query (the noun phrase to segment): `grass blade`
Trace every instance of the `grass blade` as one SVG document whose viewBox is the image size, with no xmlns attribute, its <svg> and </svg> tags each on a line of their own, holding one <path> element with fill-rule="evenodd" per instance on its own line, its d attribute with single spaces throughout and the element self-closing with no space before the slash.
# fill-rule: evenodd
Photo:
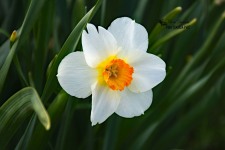
<svg viewBox="0 0 225 150">
<path fill-rule="evenodd" d="M 6 59 L 3 65 L 0 70 L 0 94 L 1 94 L 3 86 L 5 82 L 6 77 L 10 66 L 16 50 L 18 43 L 17 41 L 12 47 L 7 57 L 6 58 Z"/>
<path fill-rule="evenodd" d="M 0 50 L 0 67 L 2 67 L 2 65 L 3 65 L 8 54 L 10 49 L 10 43 L 8 39 L 1 47 Z"/>
<path fill-rule="evenodd" d="M 10 66 L 16 50 L 25 39 L 26 39 L 27 35 L 31 29 L 33 25 L 37 18 L 38 14 L 41 9 L 42 6 L 44 2 L 44 0 L 32 0 L 29 7 L 28 11 L 26 15 L 23 23 L 21 28 L 20 29 L 18 34 L 19 38 L 18 39 L 14 44 L 11 49 L 10 52 L 7 57 L 3 65 L 0 70 L 0 93 L 2 92 L 3 84 L 4 86 L 6 76 L 8 72 Z"/>
<path fill-rule="evenodd" d="M 60 51 L 52 65 L 50 69 L 48 78 L 43 92 L 42 97 L 43 100 L 47 100 L 52 93 L 53 91 L 52 85 L 55 83 L 57 83 L 56 79 L 57 69 L 59 64 L 64 57 L 75 50 L 78 43 L 83 30 L 86 26 L 86 25 L 91 19 L 94 15 L 100 6 L 102 1 L 103 0 L 98 0 L 98 1 L 94 7 L 85 15 L 73 30 L 62 47 Z"/>
<path fill-rule="evenodd" d="M 209 52 L 213 50 L 209 47 L 212 45 L 212 42 L 219 28 L 219 27 L 225 18 L 225 12 L 224 12 L 215 24 L 213 29 L 207 39 L 204 44 L 200 49 L 196 55 L 194 57 L 191 62 L 187 64 L 185 68 L 184 68 L 174 84 L 173 85 L 171 89 L 168 91 L 172 90 L 171 91 L 175 90 L 174 88 L 178 87 L 178 85 L 182 82 L 183 78 L 187 75 L 188 71 L 190 71 L 194 66 L 198 66 L 202 59 L 204 59 Z"/>
<path fill-rule="evenodd" d="M 50 119 L 47 112 L 44 107 L 35 89 L 31 87 L 28 87 L 21 90 L 8 99 L 0 108 L 0 119 L 1 123 L 0 130 L 0 135 L 5 138 L 3 139 L 5 140 L 0 140 L 0 143 L 1 147 L 5 147 L 16 131 L 19 129 L 20 125 L 24 123 L 25 119 L 31 115 L 33 111 L 37 114 L 39 120 L 46 130 L 50 130 Z"/>
<path fill-rule="evenodd" d="M 190 26 L 191 26 L 196 23 L 197 19 L 194 19 L 188 23 L 182 26 L 187 27 L 185 28 L 177 29 L 173 31 L 170 32 L 161 38 L 156 42 L 149 48 L 152 53 L 157 53 L 157 48 L 170 39 L 184 31 Z"/>
<path fill-rule="evenodd" d="M 53 0 L 50 0 L 46 1 L 44 6 L 43 7 L 39 18 L 38 19 L 37 24 L 37 28 L 34 28 L 37 30 L 36 45 L 34 52 L 34 64 L 33 77 L 36 89 L 40 94 L 42 91 L 43 81 L 45 73 L 46 66 L 46 62 L 48 51 L 49 41 L 52 30 L 53 22 L 54 6 L 54 2 Z"/>
<path fill-rule="evenodd" d="M 155 41 L 154 40 L 165 27 L 165 26 L 160 25 L 160 23 L 157 23 L 157 24 L 152 31 L 149 36 L 149 41 L 151 42 Z M 171 11 L 162 18 L 162 21 L 170 21 L 178 15 L 182 10 L 182 9 L 181 7 L 177 7 Z"/>
<path fill-rule="evenodd" d="M 30 149 L 34 150 L 36 149 L 38 150 L 43 149 L 47 146 L 49 137 L 51 136 L 54 130 L 57 126 L 57 124 L 61 118 L 62 115 L 67 103 L 68 98 L 68 94 L 67 94 L 63 91 L 61 91 L 57 96 L 49 107 L 48 110 L 49 115 L 51 119 L 52 128 L 48 131 L 46 131 L 40 123 L 37 124 L 35 128 L 32 132 L 32 135 L 30 135 L 24 136 L 27 141 L 24 142 L 27 143 L 28 143 L 28 145 L 24 145 L 23 149 Z"/>
</svg>

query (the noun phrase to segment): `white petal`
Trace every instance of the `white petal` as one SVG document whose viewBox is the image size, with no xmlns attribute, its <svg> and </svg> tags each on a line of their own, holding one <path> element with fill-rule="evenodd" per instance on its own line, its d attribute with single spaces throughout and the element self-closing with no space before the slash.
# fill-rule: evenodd
<svg viewBox="0 0 225 150">
<path fill-rule="evenodd" d="M 113 35 L 117 41 L 118 46 L 122 49 L 120 53 L 120 56 L 123 57 L 125 56 L 134 50 L 136 50 L 146 52 L 148 47 L 148 34 L 145 28 L 141 25 L 137 23 L 135 23 L 135 21 L 127 17 L 123 17 L 117 19 L 112 22 L 108 29 Z"/>
<path fill-rule="evenodd" d="M 95 81 L 97 78 L 97 71 L 94 70 L 88 66 L 85 60 L 83 52 L 73 52 L 66 56 L 61 62 L 58 68 L 58 75 L 57 73 L 58 80 L 62 88 L 69 94 L 73 96 L 75 96 L 79 98 L 85 98 L 91 95 L 91 86 Z"/>
<path fill-rule="evenodd" d="M 92 125 L 96 125 L 98 122 L 99 124 L 103 122 L 111 115 L 115 112 L 120 101 L 120 97 L 117 91 L 111 90 L 108 86 L 104 85 L 97 84 L 92 86 L 92 102 L 91 119 Z"/>
<path fill-rule="evenodd" d="M 139 93 L 139 92 L 143 92 L 147 91 L 151 89 L 164 80 L 164 79 L 166 75 L 165 66 L 166 68 L 165 62 L 160 58 L 159 57 L 152 54 L 145 53 L 140 57 L 134 61 L 133 61 L 129 64 L 134 67 L 134 71 L 133 76 L 132 74 L 133 79 L 130 86 L 128 87 L 131 91 Z"/>
<path fill-rule="evenodd" d="M 130 118 L 135 116 L 139 116 L 145 113 L 143 112 L 148 109 L 150 106 L 152 102 L 152 96 L 153 98 L 152 90 L 146 91 L 147 92 L 138 93 L 134 93 L 130 91 L 130 90 L 126 88 L 121 94 L 121 98 L 120 103 L 116 111 L 117 114 L 123 117 Z"/>
<path fill-rule="evenodd" d="M 82 42 L 83 50 L 87 64 L 92 67 L 95 67 L 101 62 L 105 59 L 112 55 L 115 55 L 118 51 L 117 43 L 115 39 L 111 33 L 105 29 L 101 27 L 98 27 L 98 32 L 95 26 L 91 24 L 88 24 L 87 27 L 88 33 L 84 30 L 82 34 Z"/>
</svg>

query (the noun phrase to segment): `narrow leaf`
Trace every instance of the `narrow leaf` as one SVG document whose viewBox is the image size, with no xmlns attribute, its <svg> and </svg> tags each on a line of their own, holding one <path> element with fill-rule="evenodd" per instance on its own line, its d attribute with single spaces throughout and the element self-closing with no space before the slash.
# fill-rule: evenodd
<svg viewBox="0 0 225 150">
<path fill-rule="evenodd" d="M 35 128 L 32 132 L 32 134 L 24 135 L 26 141 L 23 142 L 28 143 L 28 145 L 25 144 L 23 148 L 24 149 L 29 149 L 36 150 L 45 149 L 43 148 L 47 145 L 49 137 L 51 136 L 55 128 L 58 124 L 59 120 L 60 120 L 67 103 L 68 98 L 68 94 L 67 94 L 63 91 L 61 91 L 57 96 L 49 107 L 48 110 L 49 115 L 51 119 L 52 128 L 48 131 L 46 131 L 40 123 L 37 124 Z"/>
<path fill-rule="evenodd" d="M 162 18 L 163 19 L 159 21 L 162 21 L 162 23 L 165 21 L 170 21 L 178 15 L 182 10 L 182 9 L 181 7 L 177 7 L 171 11 Z M 154 41 L 155 37 L 159 35 L 159 34 L 165 27 L 165 26 L 159 23 L 157 23 L 157 24 L 152 31 L 149 36 L 149 40 L 150 42 Z"/>
<path fill-rule="evenodd" d="M 219 19 L 218 19 L 209 35 L 206 40 L 202 46 L 195 55 L 193 59 L 187 64 L 180 74 L 176 81 L 170 89 L 169 91 L 173 91 L 182 81 L 187 74 L 194 66 L 198 66 L 201 61 L 205 59 L 204 58 L 213 50 L 210 47 L 215 36 L 218 31 L 219 28 L 225 18 L 225 12 L 224 12 Z"/>
<path fill-rule="evenodd" d="M 98 1 L 94 7 L 85 15 L 73 30 L 69 36 L 64 44 L 55 60 L 52 65 L 50 70 L 49 71 L 49 75 L 43 92 L 42 97 L 43 101 L 47 100 L 52 93 L 53 91 L 52 85 L 55 83 L 57 83 L 56 79 L 57 69 L 59 64 L 64 57 L 75 50 L 81 35 L 83 30 L 86 26 L 86 25 L 91 19 L 94 15 L 98 9 L 102 1 L 103 0 L 98 0 Z"/>
<path fill-rule="evenodd" d="M 3 84 L 4 86 L 6 75 L 7 77 L 8 71 L 10 66 L 16 50 L 20 45 L 26 38 L 27 34 L 28 34 L 32 27 L 32 24 L 35 22 L 39 12 L 43 4 L 44 0 L 32 0 L 29 7 L 28 11 L 23 22 L 22 26 L 19 31 L 18 35 L 19 37 L 17 41 L 15 42 L 10 51 L 3 65 L 0 70 L 0 93 L 2 92 Z"/>
<path fill-rule="evenodd" d="M 0 142 L 1 147 L 5 147 L 14 134 L 29 116 L 31 116 L 32 112 L 34 111 L 37 115 L 39 120 L 46 130 L 50 130 L 50 120 L 49 116 L 42 103 L 35 89 L 31 87 L 27 87 L 19 91 L 8 99 L 0 108 L 0 120 L 1 124 L 0 129 L 0 133 L 1 137 L 4 137 Z"/>
<path fill-rule="evenodd" d="M 0 67 L 2 67 L 2 65 L 3 65 L 6 58 L 9 52 L 10 48 L 10 43 L 8 39 L 3 45 L 2 43 L 2 46 L 0 48 Z"/>
<path fill-rule="evenodd" d="M 196 23 L 197 19 L 194 19 L 188 23 L 182 26 L 185 27 L 180 29 L 175 29 L 175 30 L 170 32 L 161 38 L 155 43 L 154 42 L 153 46 L 150 47 L 150 52 L 152 49 L 153 53 L 156 53 L 156 49 L 164 43 L 175 36 L 186 30 L 186 27 L 187 29 L 190 25 L 191 26 Z"/>
</svg>

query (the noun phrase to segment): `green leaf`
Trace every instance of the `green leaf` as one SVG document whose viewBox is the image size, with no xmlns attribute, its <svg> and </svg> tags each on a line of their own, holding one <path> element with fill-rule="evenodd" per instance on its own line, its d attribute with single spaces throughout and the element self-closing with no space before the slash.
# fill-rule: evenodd
<svg viewBox="0 0 225 150">
<path fill-rule="evenodd" d="M 112 117 L 108 119 L 110 120 L 107 123 L 107 127 L 105 132 L 104 141 L 103 150 L 114 150 L 116 147 L 116 142 L 118 134 L 118 131 L 121 119 L 120 121 L 121 118 L 116 117 L 118 116 L 110 116 Z"/>
<path fill-rule="evenodd" d="M 6 58 L 9 52 L 10 48 L 10 43 L 8 39 L 0 48 L 0 67 L 2 67 L 2 65 L 3 65 Z"/>
<path fill-rule="evenodd" d="M 35 85 L 35 86 L 38 92 L 41 93 L 44 79 L 45 71 L 46 62 L 48 51 L 49 41 L 52 30 L 53 24 L 54 5 L 54 1 L 53 0 L 49 0 L 47 1 L 46 1 L 42 9 L 41 8 L 41 13 L 38 19 L 36 28 L 35 29 L 37 30 L 36 41 L 36 46 L 34 50 L 34 58 L 33 77 Z"/>
<path fill-rule="evenodd" d="M 140 0 L 142 1 L 137 1 L 139 2 L 134 13 L 134 17 L 137 22 L 141 22 L 141 21 L 143 17 L 144 12 L 146 8 L 148 1 L 149 0 Z"/>
<path fill-rule="evenodd" d="M 201 109 L 207 109 L 212 108 L 212 104 L 216 104 L 215 102 L 216 96 L 215 92 L 217 89 L 215 88 L 217 84 L 216 79 L 220 78 L 222 77 L 222 73 L 224 73 L 225 61 L 225 60 L 223 60 L 208 74 L 202 79 L 188 89 L 179 97 L 177 97 L 177 101 L 173 104 L 165 114 L 162 119 L 161 125 L 165 124 L 165 120 L 170 120 L 177 114 L 178 110 L 180 110 L 184 107 L 185 103 L 189 102 L 189 104 L 191 100 L 195 100 L 200 97 L 199 101 L 201 102 L 194 102 L 196 107 L 192 107 L 192 112 L 188 114 L 189 115 L 185 118 L 182 117 L 181 121 L 176 124 L 171 130 L 158 138 L 158 141 L 154 143 L 154 148 L 152 149 L 167 149 L 168 147 L 161 148 L 163 147 L 158 143 L 162 143 L 166 144 L 163 146 L 169 145 L 171 145 L 169 141 L 173 137 L 181 132 L 177 132 L 186 127 L 189 123 L 189 125 L 193 123 L 194 119 L 197 121 L 198 118 L 196 118 L 199 114 L 199 113 L 203 114 L 205 112 Z M 164 130 L 159 128 L 157 128 L 155 132 L 157 135 L 157 130 L 160 131 Z M 208 93 L 205 95 L 201 93 L 203 93 Z M 216 99 L 219 100 L 219 98 Z M 213 93 L 211 92 L 214 91 Z"/>
<path fill-rule="evenodd" d="M 37 115 L 39 120 L 46 130 L 50 130 L 50 120 L 49 116 L 42 103 L 35 89 L 31 87 L 27 87 L 19 91 L 8 99 L 0 108 L 0 120 L 1 124 L 0 129 L 0 133 L 1 137 L 5 137 L 1 140 L 0 139 L 0 144 L 2 148 L 6 146 L 11 138 L 28 117 L 32 115 L 33 110 Z"/>
<path fill-rule="evenodd" d="M 190 21 L 190 22 L 183 25 L 183 28 L 179 29 L 176 29 L 172 31 L 165 35 L 156 42 L 149 48 L 151 52 L 156 53 L 157 53 L 156 49 L 164 43 L 170 39 L 184 31 L 186 31 L 189 26 L 191 26 L 196 23 L 197 19 L 194 19 Z"/>
<path fill-rule="evenodd" d="M 199 65 L 202 61 L 202 60 L 206 60 L 205 59 L 210 52 L 212 52 L 213 49 L 210 47 L 213 43 L 212 42 L 216 34 L 217 33 L 220 26 L 225 18 L 224 12 L 214 25 L 214 26 L 212 30 L 206 40 L 202 46 L 195 55 L 193 59 L 188 63 L 182 71 L 179 76 L 176 80 L 173 85 L 170 89 L 168 93 L 171 91 L 175 90 L 175 89 L 182 81 L 190 70 Z"/>
<path fill-rule="evenodd" d="M 18 42 L 19 40 L 19 47 L 21 43 L 27 38 L 27 34 L 29 34 L 29 33 L 38 17 L 42 7 L 45 1 L 46 0 L 32 0 L 30 4 L 29 8 L 27 12 L 24 20 L 19 32 L 19 37 Z"/>
<path fill-rule="evenodd" d="M 10 36 L 8 32 L 3 29 L 0 28 L 0 34 L 2 34 L 7 37 L 9 38 Z"/>
<path fill-rule="evenodd" d="M 73 118 L 75 102 L 76 102 L 77 98 L 76 98 L 69 96 L 68 101 L 67 99 L 67 104 L 65 108 L 65 110 L 63 114 L 63 118 L 62 119 L 61 124 L 58 135 L 59 135 L 57 139 L 56 145 L 56 149 L 54 150 L 63 150 L 67 147 L 66 145 L 66 141 L 70 138 L 68 137 L 67 136 L 70 131 L 70 129 Z"/>
<path fill-rule="evenodd" d="M 48 113 L 51 119 L 51 129 L 48 131 L 46 131 L 40 123 L 37 123 L 36 126 L 32 132 L 32 133 L 27 132 L 29 133 L 26 135 L 24 135 L 24 140 L 25 138 L 24 144 L 20 144 L 24 147 L 20 147 L 20 149 L 31 149 L 33 150 L 38 149 L 36 150 L 44 149 L 48 143 L 48 141 L 53 132 L 57 126 L 65 108 L 68 100 L 68 94 L 67 94 L 63 91 L 61 91 L 54 100 L 51 104 L 48 109 Z M 29 132 L 29 127 L 28 130 Z M 32 120 L 31 122 L 33 122 Z M 29 145 L 26 145 L 27 144 Z"/>
<path fill-rule="evenodd" d="M 191 109 L 191 111 L 187 112 L 187 114 L 182 115 L 182 116 L 175 124 L 171 126 L 170 130 L 168 130 L 161 135 L 160 139 L 158 139 L 154 144 L 154 148 L 152 149 L 168 149 L 169 147 L 173 147 L 177 145 L 178 144 L 173 142 L 172 143 L 173 139 L 181 138 L 185 137 L 186 134 L 190 132 L 191 129 L 200 123 L 201 123 L 201 119 L 206 115 L 209 115 L 210 109 L 212 109 L 214 108 L 216 103 L 218 102 L 219 98 L 215 98 L 215 88 L 212 88 L 210 92 L 207 92 L 207 93 L 202 99 L 200 102 L 196 102 L 194 106 Z M 164 144 L 159 144 L 162 143 Z"/>
<path fill-rule="evenodd" d="M 24 74 L 23 73 L 21 65 L 17 56 L 18 55 L 16 55 L 13 60 L 17 70 L 20 80 L 23 86 L 28 86 L 28 81 L 26 79 Z"/>
<path fill-rule="evenodd" d="M 72 15 L 72 25 L 73 27 L 79 23 L 79 22 L 85 14 L 85 5 L 83 0 L 76 0 L 74 3 Z"/>
<path fill-rule="evenodd" d="M 18 43 L 17 41 L 12 47 L 7 57 L 6 58 L 6 59 L 3 65 L 0 70 L 0 94 L 1 94 L 3 86 L 5 82 L 6 77 L 11 63 L 15 53 Z"/>
<path fill-rule="evenodd" d="M 178 15 L 182 10 L 182 9 L 181 7 L 177 7 L 171 11 L 163 17 L 161 21 L 168 21 L 166 22 L 170 21 Z M 165 26 L 161 25 L 159 24 L 161 23 L 157 23 L 157 24 L 152 31 L 149 36 L 149 41 L 151 42 L 155 41 L 154 40 L 159 34 L 164 28 L 165 30 Z"/>
<path fill-rule="evenodd" d="M 32 0 L 29 7 L 28 11 L 26 15 L 23 23 L 21 28 L 20 29 L 18 33 L 19 38 L 18 39 L 14 44 L 11 49 L 3 65 L 0 70 L 0 94 L 2 91 L 3 85 L 4 85 L 7 74 L 13 58 L 16 51 L 17 47 L 19 47 L 22 42 L 27 38 L 27 34 L 28 34 L 32 27 L 32 26 L 36 20 L 37 17 L 39 12 L 40 11 L 43 4 L 44 0 Z"/>
<path fill-rule="evenodd" d="M 210 73 L 206 75 L 200 80 L 191 86 L 185 91 L 184 91 L 182 95 L 178 97 L 176 97 L 176 101 L 166 109 L 165 110 L 161 110 L 161 112 L 163 112 L 162 116 L 158 116 L 157 120 L 155 121 L 155 120 L 152 122 L 157 122 L 159 124 L 158 125 L 154 130 L 154 131 L 149 133 L 148 136 L 144 136 L 144 138 L 141 136 L 140 135 L 141 140 L 146 141 L 142 143 L 146 146 L 154 145 L 154 138 L 157 138 L 158 140 L 163 136 L 161 136 L 158 134 L 161 130 L 163 133 L 163 130 L 168 122 L 168 121 L 172 120 L 175 115 L 180 110 L 185 107 L 186 104 L 192 100 L 196 100 L 201 94 L 206 92 L 207 94 L 208 87 L 213 87 L 211 86 L 215 84 L 215 80 L 219 77 L 217 76 L 220 75 L 224 72 L 225 62 L 225 60 L 222 60 Z M 143 135 L 151 128 L 155 125 L 153 123 L 141 134 Z M 140 141 L 139 137 L 137 140 L 138 141 L 139 140 Z M 146 119 L 148 119 L 152 116 L 148 116 L 150 117 Z"/>
<path fill-rule="evenodd" d="M 101 21 L 101 26 L 104 26 L 105 22 L 106 6 L 107 1 L 105 0 L 103 0 L 101 8 L 101 19 L 100 23 Z"/>
<path fill-rule="evenodd" d="M 91 19 L 94 15 L 100 6 L 102 2 L 102 0 L 98 0 L 98 1 L 94 7 L 85 15 L 73 30 L 65 42 L 56 58 L 53 63 L 49 71 L 49 75 L 42 95 L 42 99 L 45 101 L 49 98 L 52 93 L 54 89 L 52 85 L 56 84 L 57 82 L 56 78 L 57 70 L 59 64 L 64 57 L 75 50 L 78 43 L 80 39 L 80 37 L 86 25 Z"/>
</svg>

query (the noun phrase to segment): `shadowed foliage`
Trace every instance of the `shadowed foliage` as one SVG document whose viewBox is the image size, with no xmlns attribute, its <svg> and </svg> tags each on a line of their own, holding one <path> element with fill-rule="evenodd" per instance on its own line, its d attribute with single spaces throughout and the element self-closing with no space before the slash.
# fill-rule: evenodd
<svg viewBox="0 0 225 150">
<path fill-rule="evenodd" d="M 73 149 L 102 149 L 106 150 L 123 149 L 137 150 L 142 149 L 164 150 L 169 149 L 186 149 L 199 150 L 225 149 L 224 141 L 225 137 L 225 103 L 224 99 L 225 83 L 225 0 L 172 0 L 168 1 L 158 0 L 62 0 L 0 0 L 0 134 L 0 149 L 38 149 L 68 150 Z M 166 62 L 167 75 L 165 80 L 159 85 L 153 89 L 153 103 L 144 115 L 130 119 L 122 118 L 114 114 L 103 123 L 92 127 L 90 122 L 91 96 L 84 100 L 69 96 L 61 88 L 56 78 L 58 65 L 65 56 L 74 51 L 82 51 L 80 37 L 88 22 L 107 28 L 114 19 L 125 16 L 130 17 L 145 27 L 149 34 L 149 43 L 148 52 L 159 56 Z M 10 36 L 15 29 L 15 40 L 10 40 Z"/>
</svg>

